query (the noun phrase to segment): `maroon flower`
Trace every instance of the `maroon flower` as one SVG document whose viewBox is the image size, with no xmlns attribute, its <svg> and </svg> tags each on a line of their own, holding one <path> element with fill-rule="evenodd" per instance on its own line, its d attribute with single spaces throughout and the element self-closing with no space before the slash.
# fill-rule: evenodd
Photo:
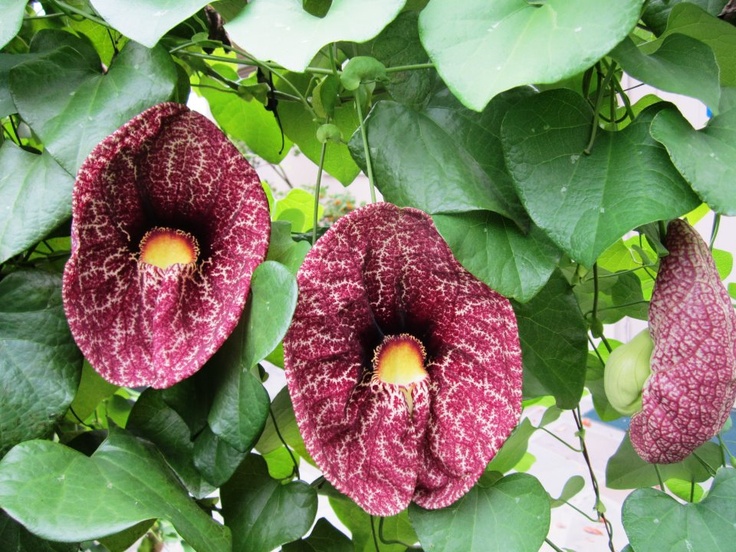
<svg viewBox="0 0 736 552">
<path fill-rule="evenodd" d="M 736 313 L 726 290 L 720 280 L 708 247 L 693 228 L 683 220 L 674 220 L 669 225 L 666 245 L 670 254 L 662 260 L 649 309 L 649 326 L 654 345 L 651 363 L 652 374 L 645 384 L 642 395 L 642 410 L 632 417 L 630 428 L 631 441 L 640 457 L 649 463 L 669 463 L 681 461 L 701 445 L 715 436 L 725 423 L 736 398 Z"/>
<path fill-rule="evenodd" d="M 166 388 L 196 372 L 219 347 L 235 327 L 244 306 L 253 270 L 265 257 L 270 232 L 268 203 L 255 171 L 215 125 L 201 115 L 180 104 L 165 103 L 150 108 L 121 127 L 94 149 L 79 171 L 73 194 L 72 253 L 64 271 L 63 288 L 64 306 L 73 335 L 86 358 L 104 378 L 118 385 Z"/>
<path fill-rule="evenodd" d="M 508 301 L 472 276 L 457 262 L 426 213 L 381 202 L 364 207 L 340 219 L 309 252 L 298 275 L 300 295 L 292 324 L 284 342 L 287 381 L 297 419 L 308 450 L 328 480 L 370 514 L 386 516 L 401 512 L 412 500 L 424 508 L 442 508 L 458 499 L 475 483 L 518 421 L 521 409 L 521 355 L 515 316 Z"/>
</svg>

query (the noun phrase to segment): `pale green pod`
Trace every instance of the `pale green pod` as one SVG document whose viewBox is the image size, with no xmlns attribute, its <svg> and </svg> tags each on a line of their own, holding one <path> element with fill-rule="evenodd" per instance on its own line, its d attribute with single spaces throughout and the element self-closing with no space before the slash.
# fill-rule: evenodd
<svg viewBox="0 0 736 552">
<path fill-rule="evenodd" d="M 606 363 L 604 375 L 604 382 L 605 392 L 610 404 L 619 412 L 624 415 L 632 415 L 642 409 L 642 389 L 651 372 L 650 362 L 654 346 L 649 330 L 645 329 L 627 343 L 620 346 L 611 353 Z"/>
</svg>

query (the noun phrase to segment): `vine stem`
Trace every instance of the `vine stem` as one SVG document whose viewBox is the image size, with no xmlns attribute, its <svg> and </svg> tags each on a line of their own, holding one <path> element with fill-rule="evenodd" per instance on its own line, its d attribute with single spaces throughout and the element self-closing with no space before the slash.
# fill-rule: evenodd
<svg viewBox="0 0 736 552">
<path fill-rule="evenodd" d="M 545 538 L 545 543 L 549 545 L 555 552 L 564 552 L 564 551 L 547 538 Z"/>
<path fill-rule="evenodd" d="M 715 212 L 714 216 L 709 245 L 709 249 L 712 251 L 714 248 L 715 241 L 719 230 L 721 215 Z"/>
<path fill-rule="evenodd" d="M 372 203 L 376 203 L 377 199 L 376 200 L 375 185 L 372 164 L 364 121 L 360 99 L 356 95 L 355 102 L 360 124 L 360 128 L 361 136 L 366 162 L 367 175 L 369 180 L 370 194 Z"/>
<path fill-rule="evenodd" d="M 608 545 L 611 552 L 616 552 L 613 542 L 613 529 L 611 523 L 606 517 L 601 507 L 602 503 L 600 496 L 600 489 L 590 458 L 584 436 L 585 431 L 582 422 L 582 416 L 578 405 L 572 412 L 578 432 L 577 432 L 583 457 L 587 466 L 596 501 L 595 507 L 599 520 L 603 522 L 608 536 Z"/>
<path fill-rule="evenodd" d="M 280 431 L 274 414 L 272 409 L 269 404 L 269 414 L 274 425 L 274 429 L 279 439 L 282 443 L 286 449 L 293 463 L 294 469 L 293 467 L 292 475 L 295 475 L 297 479 L 300 479 L 300 475 L 298 463 L 292 452 L 290 448 L 285 441 Z"/>
<path fill-rule="evenodd" d="M 314 246 L 317 240 L 317 235 L 319 212 L 319 202 L 322 176 L 326 154 L 327 143 L 325 141 L 321 146 L 320 158 L 316 180 L 314 198 L 313 224 L 312 235 L 312 245 Z"/>
<path fill-rule="evenodd" d="M 603 103 L 604 95 L 604 91 L 609 89 L 611 81 L 614 75 L 617 66 L 614 61 L 610 66 L 601 84 L 596 91 L 596 103 L 594 109 L 594 118 L 589 141 L 584 151 L 585 155 L 590 155 L 598 130 L 600 114 L 599 112 Z"/>
</svg>

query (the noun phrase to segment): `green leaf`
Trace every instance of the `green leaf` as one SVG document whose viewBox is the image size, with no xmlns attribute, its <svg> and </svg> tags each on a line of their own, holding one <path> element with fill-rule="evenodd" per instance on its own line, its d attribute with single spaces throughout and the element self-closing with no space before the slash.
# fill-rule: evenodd
<svg viewBox="0 0 736 552">
<path fill-rule="evenodd" d="M 537 428 L 531 424 L 528 418 L 524 418 L 514 430 L 504 443 L 500 449 L 487 466 L 486 471 L 495 471 L 503 474 L 508 472 L 515 468 L 522 460 L 527 451 L 529 440 Z"/>
<path fill-rule="evenodd" d="M 215 487 L 219 487 L 230 479 L 247 454 L 238 450 L 216 435 L 207 425 L 197 436 L 194 443 L 194 451 L 193 461 L 195 466 L 206 480 Z"/>
<path fill-rule="evenodd" d="M 210 2 L 203 0 L 129 0 L 124 3 L 114 0 L 90 0 L 91 4 L 104 19 L 124 35 L 152 49 L 166 32 L 198 11 Z"/>
<path fill-rule="evenodd" d="M 22 24 L 26 5 L 26 0 L 0 0 L 0 48 L 4 47 L 9 42 L 14 38 L 20 29 Z"/>
<path fill-rule="evenodd" d="M 269 398 L 259 379 L 254 376 L 250 370 L 276 348 L 288 329 L 296 304 L 297 288 L 295 278 L 284 265 L 267 260 L 256 268 L 251 281 L 252 295 L 246 306 L 241 322 L 231 336 L 215 356 L 215 365 L 219 365 L 223 375 L 216 393 L 208 418 L 209 425 L 213 432 L 239 451 L 248 452 L 263 430 L 269 410 Z"/>
<path fill-rule="evenodd" d="M 221 488 L 222 512 L 226 524 L 233 532 L 233 552 L 269 552 L 280 545 L 300 538 L 309 530 L 315 518 L 317 507 L 317 496 L 314 489 L 302 481 L 293 481 L 283 485 L 279 482 L 270 478 L 265 460 L 261 456 L 249 455 L 228 483 Z"/>
<path fill-rule="evenodd" d="M 6 207 L 0 211 L 0 263 L 22 252 L 39 241 L 71 216 L 71 191 L 75 180 L 47 153 L 35 154 L 22 150 L 10 141 L 5 141 L 0 148 L 0 204 Z"/>
<path fill-rule="evenodd" d="M 194 446 L 190 429 L 185 420 L 165 400 L 166 390 L 157 390 L 150 388 L 143 392 L 136 402 L 130 414 L 126 428 L 133 434 L 148 440 L 155 444 L 166 460 L 195 498 L 203 498 L 214 491 L 214 487 L 204 480 L 194 464 Z M 190 397 L 192 404 L 197 400 L 196 391 L 191 388 Z"/>
<path fill-rule="evenodd" d="M 428 552 L 440 551 L 447 552 L 492 552 L 496 551 L 537 552 L 542 545 L 549 529 L 550 521 L 550 507 L 548 495 L 538 480 L 528 474 L 511 474 L 490 485 L 478 484 L 459 500 L 450 506 L 439 510 L 425 510 L 413 504 L 409 507 L 409 515 L 424 550 Z"/>
<path fill-rule="evenodd" d="M 80 383 L 73 401 L 70 408 L 74 412 L 69 414 L 73 420 L 77 421 L 75 415 L 84 422 L 94 412 L 98 405 L 102 400 L 111 396 L 119 387 L 106 381 L 97 373 L 87 361 L 84 361 L 82 368 Z"/>
<path fill-rule="evenodd" d="M 728 251 L 714 248 L 711 252 L 720 278 L 723 282 L 732 272 L 734 263 L 733 254 Z"/>
<path fill-rule="evenodd" d="M 251 282 L 252 299 L 246 307 L 244 315 L 247 320 L 247 334 L 242 362 L 245 368 L 249 369 L 265 358 L 280 343 L 289 327 L 296 306 L 297 296 L 297 286 L 295 277 L 285 266 L 273 261 L 267 261 L 256 267 Z"/>
<path fill-rule="evenodd" d="M 627 36 L 610 54 L 622 67 L 627 74 L 658 89 L 699 99 L 714 109 L 718 107 L 720 100 L 719 67 L 712 49 L 704 43 L 682 34 L 668 35 L 659 45 L 655 52 L 647 55 Z"/>
<path fill-rule="evenodd" d="M 297 233 L 304 233 L 310 231 L 314 226 L 314 215 L 315 199 L 314 194 L 308 192 L 302 189 L 296 188 L 290 190 L 284 198 L 276 202 L 274 220 L 285 221 L 291 222 L 291 231 Z M 321 204 L 318 208 L 317 218 L 321 220 L 324 210 Z"/>
<path fill-rule="evenodd" d="M 658 485 L 659 481 L 654 466 L 641 459 L 636 453 L 632 446 L 627 432 L 618 449 L 608 461 L 606 469 L 606 486 L 613 489 L 634 489 L 640 487 L 650 487 Z M 663 480 L 675 478 L 691 481 L 702 482 L 710 479 L 710 472 L 692 455 L 678 463 L 658 465 Z M 709 441 L 695 450 L 695 454 L 711 466 L 718 466 L 722 461 L 721 450 L 719 446 Z"/>
<path fill-rule="evenodd" d="M 606 0 L 547 0 L 543 2 L 530 2 L 526 0 L 506 0 L 489 3 L 485 0 L 468 0 L 461 2 L 450 0 L 433 0 L 420 14 L 419 22 L 422 41 L 441 76 L 456 96 L 469 108 L 481 111 L 495 95 L 519 85 L 538 83 L 553 83 L 582 72 L 606 54 L 628 34 L 638 21 L 643 0 L 622 0 L 614 4 Z"/>
<path fill-rule="evenodd" d="M 20 524 L 11 518 L 4 512 L 0 510 L 0 541 L 7 552 L 77 552 L 79 548 L 78 544 L 51 542 L 43 540 L 29 532 Z"/>
<path fill-rule="evenodd" d="M 303 154 L 317 165 L 320 161 L 322 146 L 316 136 L 321 123 L 314 120 L 314 115 L 301 104 L 294 102 L 280 102 L 278 109 L 284 132 L 298 147 Z M 337 143 L 331 141 L 327 143 L 325 157 L 324 170 L 346 186 L 352 182 L 360 171 L 350 154 L 347 144 Z M 334 112 L 334 118 L 331 122 L 337 126 L 345 137 L 353 135 L 359 123 L 355 108 L 351 102 L 340 106 L 336 106 Z"/>
<path fill-rule="evenodd" d="M 697 504 L 681 504 L 673 498 L 660 491 L 653 489 L 637 489 L 627 497 L 622 507 L 622 520 L 624 528 L 633 548 L 638 552 L 658 552 L 664 550 L 675 552 L 703 551 L 722 552 L 731 551 L 736 540 L 736 527 L 733 522 L 736 517 L 736 471 L 722 468 L 717 473 L 707 497 Z"/>
<path fill-rule="evenodd" d="M 651 136 L 664 145 L 673 163 L 701 198 L 716 212 L 731 216 L 736 215 L 736 195 L 733 189 L 733 184 L 736 178 L 736 106 L 712 118 L 703 130 L 694 130 L 688 121 L 677 110 L 664 110 L 656 115 L 651 125 Z"/>
<path fill-rule="evenodd" d="M 663 147 L 649 136 L 649 126 L 656 113 L 663 111 L 665 103 L 650 107 L 622 131 L 614 132 L 599 130 L 590 155 L 584 152 L 590 136 L 593 115 L 586 101 L 572 90 L 556 89 L 530 97 L 515 105 L 503 121 L 502 134 L 507 163 L 522 201 L 534 222 L 548 233 L 549 237 L 575 260 L 590 268 L 601 253 L 627 232 L 638 226 L 659 220 L 675 218 L 699 206 L 699 200 L 674 167 Z"/>
<path fill-rule="evenodd" d="M 463 107 L 446 88 L 440 87 L 435 91 L 425 107 L 419 110 L 390 101 L 382 101 L 375 105 L 366 121 L 370 153 L 377 186 L 386 200 L 401 206 L 413 206 L 431 214 L 484 210 L 492 211 L 513 219 L 523 230 L 528 226 L 528 218 L 520 203 L 506 168 L 500 138 L 500 128 L 503 117 L 512 106 L 532 94 L 530 89 L 514 90 L 498 98 L 480 115 Z M 357 134 L 350 141 L 351 152 L 360 165 L 366 167 L 362 143 Z"/>
<path fill-rule="evenodd" d="M 37 54 L 8 54 L 0 53 L 0 117 L 5 117 L 17 111 L 10 92 L 9 83 L 9 75 L 12 68 L 22 63 L 38 57 Z"/>
<path fill-rule="evenodd" d="M 253 153 L 270 163 L 276 164 L 282 161 L 292 147 L 291 141 L 283 135 L 274 113 L 267 111 L 265 106 L 254 98 L 246 99 L 231 89 L 225 88 L 212 78 L 203 77 L 200 82 L 206 86 L 196 90 L 208 101 L 213 116 L 222 130 L 232 138 L 244 142 Z M 238 74 L 230 67 L 219 65 L 215 69 L 220 73 L 234 81 L 238 80 Z M 242 83 L 245 84 L 257 82 L 254 73 L 251 78 Z"/>
<path fill-rule="evenodd" d="M 273 221 L 272 223 L 270 240 L 267 260 L 278 262 L 288 268 L 292 274 L 296 274 L 303 260 L 310 248 L 309 242 L 303 241 L 294 241 L 291 237 L 291 223 L 287 221 Z"/>
<path fill-rule="evenodd" d="M 324 518 L 317 519 L 317 521 L 313 530 L 308 538 L 287 544 L 282 547 L 283 552 L 354 552 L 353 544 L 349 538 L 333 526 L 329 521 Z"/>
<path fill-rule="evenodd" d="M 475 276 L 503 295 L 523 303 L 533 298 L 546 283 L 556 267 L 560 257 L 560 251 L 538 227 L 533 224 L 527 234 L 522 233 L 512 221 L 487 210 L 466 213 L 446 215 L 434 215 L 433 219 L 438 229 L 460 263 Z"/>
<path fill-rule="evenodd" d="M 551 507 L 554 508 L 558 507 L 568 502 L 572 498 L 585 488 L 585 481 L 583 477 L 579 475 L 575 475 L 566 481 L 566 482 L 558 498 L 551 500 Z"/>
<path fill-rule="evenodd" d="M 150 530 L 154 522 L 151 520 L 146 520 L 135 525 L 130 528 L 111 536 L 101 538 L 99 541 L 109 552 L 126 552 Z"/>
<path fill-rule="evenodd" d="M 8 274 L 0 283 L 0 384 L 0 457 L 14 445 L 22 441 L 47 436 L 72 402 L 80 380 L 82 357 L 73 340 L 67 324 L 62 305 L 60 277 L 43 272 L 26 270 Z"/>
<path fill-rule="evenodd" d="M 713 16 L 717 16 L 722 10 L 728 0 L 649 0 L 645 5 L 642 15 L 642 19 L 646 26 L 650 29 L 657 35 L 661 35 L 666 29 L 668 18 L 674 6 L 685 1 L 698 5 Z"/>
<path fill-rule="evenodd" d="M 314 464 L 307 451 L 298 428 L 288 389 L 284 387 L 276 396 L 271 405 L 271 410 L 277 422 L 278 433 L 271 417 L 268 418 L 263 432 L 255 448 L 262 454 L 266 455 L 276 450 L 283 445 L 282 438 L 289 447 L 310 463 Z"/>
<path fill-rule="evenodd" d="M 383 63 L 386 67 L 425 64 L 429 62 L 429 58 L 420 41 L 418 27 L 418 13 L 414 11 L 404 11 L 392 22 L 371 42 L 358 46 L 360 52 L 374 57 Z M 389 80 L 386 84 L 386 88 L 393 100 L 405 105 L 420 108 L 431 93 L 433 85 L 437 80 L 436 71 L 429 69 L 410 69 L 402 71 L 392 71 L 389 75 Z"/>
<path fill-rule="evenodd" d="M 330 496 L 329 502 L 338 518 L 351 533 L 355 552 L 376 552 L 374 533 L 378 535 L 380 521 L 371 517 L 351 500 L 336 492 L 335 496 Z M 393 516 L 382 518 L 383 538 L 388 541 L 399 541 L 412 544 L 417 542 L 417 537 L 409 519 L 408 510 Z M 407 546 L 392 542 L 391 544 L 385 543 L 380 544 L 380 552 L 406 552 Z"/>
<path fill-rule="evenodd" d="M 316 17 L 303 10 L 299 2 L 291 0 L 256 0 L 251 2 L 233 19 L 225 27 L 233 41 L 258 59 L 271 60 L 294 72 L 303 72 L 313 58 L 324 45 L 338 41 L 364 42 L 374 37 L 398 15 L 407 0 L 373 0 L 369 2 L 358 0 L 335 0 L 327 14 L 323 18 Z"/>
<path fill-rule="evenodd" d="M 512 302 L 517 317 L 524 369 L 524 393 L 526 397 L 533 396 L 554 395 L 558 408 L 567 409 L 574 408 L 578 403 L 582 394 L 585 376 L 587 352 L 587 328 L 570 286 L 560 272 L 555 272 L 546 285 L 531 301 L 524 304 Z"/>
<path fill-rule="evenodd" d="M 121 430 L 115 430 L 92 456 L 88 457 L 61 444 L 48 441 L 29 441 L 16 446 L 0 462 L 0 506 L 32 532 L 46 539 L 72 542 L 95 539 L 116 533 L 147 519 L 164 518 L 170 521 L 185 540 L 197 550 L 217 552 L 230 552 L 230 531 L 205 514 L 191 499 L 155 449 Z"/>
<path fill-rule="evenodd" d="M 340 76 L 340 82 L 346 90 L 352 91 L 357 90 L 362 83 L 370 82 L 383 81 L 387 80 L 386 66 L 375 58 L 371 56 L 356 56 L 348 61 L 343 70 Z"/>
<path fill-rule="evenodd" d="M 713 16 L 694 3 L 688 1 L 679 3 L 672 8 L 667 23 L 667 29 L 659 40 L 664 40 L 667 36 L 677 33 L 694 38 L 708 45 L 713 50 L 720 69 L 720 81 L 722 86 L 736 87 L 736 65 L 733 58 L 733 53 L 736 49 L 736 28 L 732 25 Z M 656 43 L 650 43 L 650 48 L 656 48 Z"/>
<path fill-rule="evenodd" d="M 665 481 L 665 485 L 669 491 L 677 497 L 684 501 L 696 503 L 701 501 L 704 495 L 704 492 L 702 486 L 696 483 L 675 478 L 672 478 Z"/>
<path fill-rule="evenodd" d="M 98 58 L 94 66 L 82 52 L 87 44 L 80 40 L 78 48 L 63 46 L 40 57 L 15 66 L 10 72 L 10 90 L 19 113 L 40 138 L 51 155 L 71 174 L 75 174 L 93 147 L 124 123 L 150 106 L 166 100 L 172 95 L 177 79 L 176 71 L 168 53 L 161 46 L 150 50 L 131 41 L 126 44 L 104 75 Z"/>
</svg>

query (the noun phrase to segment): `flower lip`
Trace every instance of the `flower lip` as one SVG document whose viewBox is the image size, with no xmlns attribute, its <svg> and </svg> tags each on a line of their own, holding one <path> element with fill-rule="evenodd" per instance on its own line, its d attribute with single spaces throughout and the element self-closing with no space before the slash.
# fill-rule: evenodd
<svg viewBox="0 0 736 552">
<path fill-rule="evenodd" d="M 243 311 L 253 271 L 266 257 L 270 233 L 268 202 L 256 171 L 213 122 L 182 104 L 168 102 L 153 106 L 129 121 L 95 147 L 78 172 L 72 199 L 71 256 L 64 269 L 63 288 L 64 307 L 73 337 L 92 367 L 105 379 L 120 386 L 167 388 L 197 372 L 233 331 Z"/>
<path fill-rule="evenodd" d="M 426 358 L 426 352 L 422 342 L 410 334 L 405 333 L 386 336 L 383 341 L 375 350 L 373 361 L 374 377 L 385 383 L 406 387 L 411 386 L 427 378 L 428 374 L 424 366 Z"/>
<path fill-rule="evenodd" d="M 676 219 L 669 223 L 665 244 L 670 254 L 662 259 L 649 308 L 649 325 L 654 346 L 651 362 L 652 373 L 645 383 L 642 394 L 642 410 L 631 417 L 630 436 L 633 447 L 640 457 L 647 462 L 661 464 L 678 462 L 686 458 L 697 448 L 717 435 L 726 421 L 736 399 L 736 312 L 727 291 L 720 278 L 708 246 L 695 229 L 683 220 Z"/>
<path fill-rule="evenodd" d="M 164 269 L 176 264 L 188 265 L 196 262 L 199 256 L 199 246 L 195 237 L 189 233 L 182 230 L 162 227 L 154 227 L 145 234 L 140 242 L 140 261 L 144 263 Z"/>
<path fill-rule="evenodd" d="M 312 247 L 297 274 L 299 297 L 292 323 L 284 341 L 285 374 L 299 428 L 309 453 L 329 481 L 371 515 L 392 516 L 413 502 L 426 509 L 447 507 L 465 494 L 475 483 L 518 422 L 521 411 L 521 353 L 515 316 L 509 301 L 470 274 L 459 264 L 426 213 L 385 203 L 373 203 L 341 217 Z"/>
</svg>

